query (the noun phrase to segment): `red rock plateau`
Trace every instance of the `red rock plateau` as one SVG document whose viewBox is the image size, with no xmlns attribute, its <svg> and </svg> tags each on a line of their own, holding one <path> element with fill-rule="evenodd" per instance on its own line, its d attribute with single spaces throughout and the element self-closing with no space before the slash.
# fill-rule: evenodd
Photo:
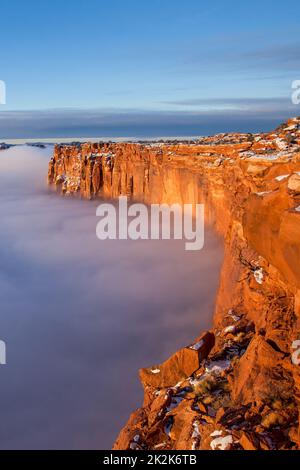
<svg viewBox="0 0 300 470">
<path fill-rule="evenodd" d="M 300 118 L 294 118 L 269 134 L 221 134 L 188 143 L 105 143 L 55 147 L 54 155 L 49 164 L 49 183 L 55 185 L 58 191 L 66 195 L 77 193 L 86 198 L 115 198 L 122 194 L 137 200 L 152 203 L 205 203 L 207 220 L 224 238 L 225 254 L 211 331 L 199 332 L 199 337 L 189 346 L 185 347 L 161 364 L 139 371 L 144 388 L 143 406 L 133 413 L 114 445 L 114 449 L 246 450 L 299 449 L 300 371 L 300 356 L 296 341 L 300 339 Z"/>
</svg>

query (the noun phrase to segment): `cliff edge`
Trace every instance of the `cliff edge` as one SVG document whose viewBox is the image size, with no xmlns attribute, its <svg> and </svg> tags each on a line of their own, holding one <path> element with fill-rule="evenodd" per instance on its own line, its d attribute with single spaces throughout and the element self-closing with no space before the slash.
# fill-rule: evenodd
<svg viewBox="0 0 300 470">
<path fill-rule="evenodd" d="M 273 132 L 265 134 L 224 134 L 203 138 L 191 143 L 105 143 L 64 146 L 57 145 L 49 165 L 48 181 L 61 193 L 67 195 L 77 194 L 86 198 L 115 198 L 122 194 L 137 200 L 154 203 L 205 203 L 207 219 L 224 238 L 225 252 L 213 324 L 210 331 L 200 333 L 195 340 L 161 364 L 139 371 L 144 388 L 143 406 L 133 413 L 114 444 L 114 449 L 173 449 L 248 450 L 299 449 L 300 369 L 300 313 L 300 118 L 293 118 Z"/>
</svg>

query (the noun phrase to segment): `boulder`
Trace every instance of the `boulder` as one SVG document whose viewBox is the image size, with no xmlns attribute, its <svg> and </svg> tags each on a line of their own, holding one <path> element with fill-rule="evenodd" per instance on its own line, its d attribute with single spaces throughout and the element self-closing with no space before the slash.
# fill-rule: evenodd
<svg viewBox="0 0 300 470">
<path fill-rule="evenodd" d="M 288 189 L 291 191 L 295 192 L 300 193 L 300 175 L 295 173 L 289 178 L 288 183 Z"/>
<path fill-rule="evenodd" d="M 232 398 L 238 402 L 243 403 L 247 403 L 254 402 L 258 405 L 275 397 L 280 397 L 283 399 L 291 399 L 293 391 L 292 384 L 292 380 L 289 374 L 285 372 L 281 364 L 284 358 L 284 354 L 278 352 L 263 338 L 257 335 L 251 342 L 246 351 L 235 368 L 232 379 Z"/>
<path fill-rule="evenodd" d="M 175 386 L 178 382 L 191 376 L 200 366 L 201 362 L 206 358 L 213 347 L 215 342 L 214 334 L 210 332 L 206 332 L 199 337 L 193 344 L 178 351 L 166 361 L 160 365 L 147 368 L 140 369 L 140 377 L 144 386 L 150 386 L 156 388 L 162 388 Z"/>
<path fill-rule="evenodd" d="M 257 164 L 249 164 L 247 168 L 247 173 L 252 176 L 262 176 L 268 168 L 268 166 Z"/>
</svg>

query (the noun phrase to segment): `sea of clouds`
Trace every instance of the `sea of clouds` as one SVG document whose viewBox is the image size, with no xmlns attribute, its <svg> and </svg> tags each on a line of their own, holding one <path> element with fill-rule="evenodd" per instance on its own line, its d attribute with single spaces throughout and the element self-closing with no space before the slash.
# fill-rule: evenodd
<svg viewBox="0 0 300 470">
<path fill-rule="evenodd" d="M 96 203 L 60 197 L 46 186 L 47 163 L 53 148 L 49 146 L 44 150 L 23 146 L 0 152 L 0 337 L 7 344 L 7 364 L 0 367 L 0 447 L 6 449 L 20 448 L 31 449 L 46 448 L 91 449 L 110 448 L 119 430 L 125 423 L 129 415 L 142 402 L 142 390 L 138 378 L 138 369 L 164 360 L 174 351 L 190 342 L 211 323 L 222 255 L 222 243 L 211 231 L 207 231 L 204 251 L 194 253 L 184 251 L 181 241 L 99 241 L 96 237 Z"/>
</svg>

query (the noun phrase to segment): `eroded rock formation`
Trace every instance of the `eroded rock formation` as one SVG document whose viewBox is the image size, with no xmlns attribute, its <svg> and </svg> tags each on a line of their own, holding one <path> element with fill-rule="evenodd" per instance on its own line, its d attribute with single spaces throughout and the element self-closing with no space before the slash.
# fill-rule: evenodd
<svg viewBox="0 0 300 470">
<path fill-rule="evenodd" d="M 300 339 L 300 118 L 294 118 L 269 134 L 224 134 L 200 139 L 196 143 L 156 144 L 105 143 L 55 147 L 54 155 L 50 162 L 48 180 L 61 192 L 68 195 L 75 193 L 87 198 L 127 195 L 134 199 L 154 203 L 190 203 L 205 202 L 207 219 L 224 236 L 225 254 L 212 329 L 201 333 L 194 343 L 176 353 L 164 363 L 139 371 L 144 388 L 144 402 L 141 408 L 134 412 L 115 443 L 114 449 L 298 449 L 300 445 L 299 432 L 300 367 L 296 341 Z"/>
</svg>

